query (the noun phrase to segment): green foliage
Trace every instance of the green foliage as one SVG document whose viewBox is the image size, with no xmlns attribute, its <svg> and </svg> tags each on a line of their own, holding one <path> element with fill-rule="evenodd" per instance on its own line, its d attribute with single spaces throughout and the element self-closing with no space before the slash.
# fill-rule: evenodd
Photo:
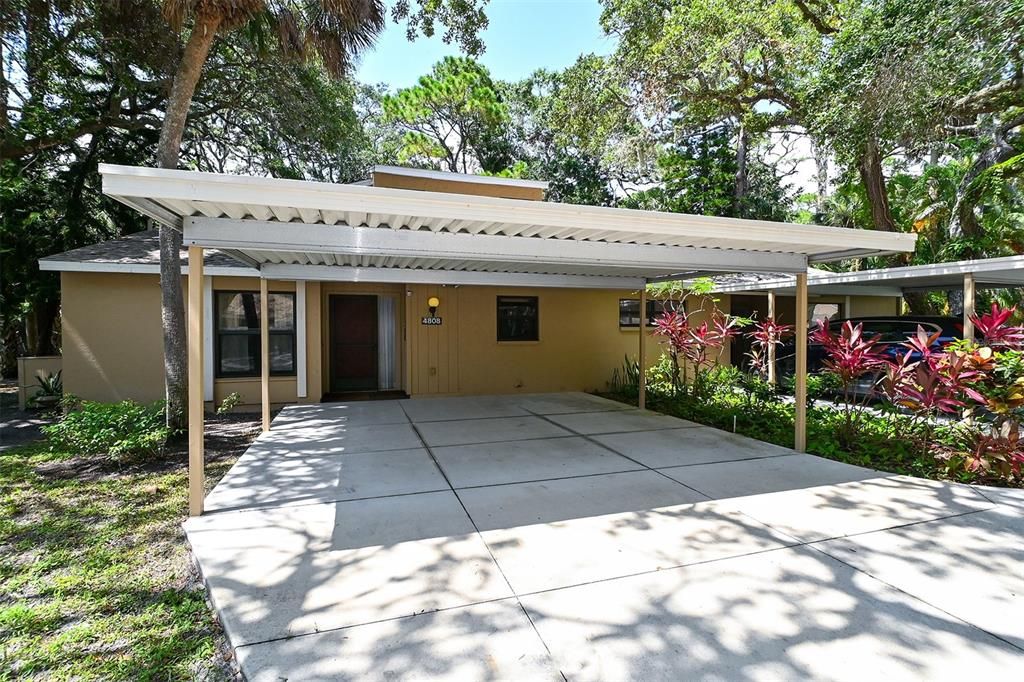
<svg viewBox="0 0 1024 682">
<path fill-rule="evenodd" d="M 609 386 L 610 390 L 614 393 L 635 398 L 639 393 L 639 361 L 625 356 L 621 367 L 613 369 L 612 377 Z"/>
<path fill-rule="evenodd" d="M 655 187 L 635 192 L 621 202 L 623 207 L 691 214 L 751 218 L 770 220 L 787 220 L 791 201 L 774 168 L 759 160 L 750 162 L 747 170 L 749 185 L 742 197 L 737 200 L 736 191 L 737 160 L 734 147 L 735 127 L 730 125 L 721 125 L 712 129 L 686 136 L 684 140 L 669 147 L 658 157 L 657 168 L 660 183 Z"/>
<path fill-rule="evenodd" d="M 0 453 L 0 577 L 0 679 L 108 680 L 113 681 L 231 679 L 218 648 L 218 625 L 203 590 L 191 576 L 188 549 L 181 526 L 186 517 L 187 474 L 184 458 L 151 468 L 109 464 L 41 443 Z M 227 458 L 207 463 L 208 478 L 215 482 L 234 460 Z"/>
<path fill-rule="evenodd" d="M 126 459 L 156 455 L 161 451 L 170 434 L 165 424 L 164 404 L 160 402 L 149 405 L 142 405 L 133 401 L 124 401 L 117 403 L 106 403 L 83 401 L 54 424 L 41 427 L 51 445 L 55 448 L 84 455 L 103 454 L 115 459 Z"/>
<path fill-rule="evenodd" d="M 438 23 L 445 28 L 441 38 L 445 44 L 457 44 L 465 54 L 475 56 L 481 54 L 485 47 L 480 34 L 487 28 L 489 22 L 484 10 L 488 0 L 395 0 L 391 11 L 392 17 L 396 22 L 405 21 L 407 38 L 411 41 L 421 34 L 427 38 L 434 37 Z"/>
<path fill-rule="evenodd" d="M 949 475 L 943 464 L 930 455 L 923 455 L 914 443 L 920 423 L 901 415 L 865 414 L 857 440 L 844 446 L 836 435 L 845 425 L 846 417 L 842 411 L 829 407 L 811 407 L 808 411 L 808 453 L 848 463 L 903 474 L 929 478 L 944 478 Z M 667 414 L 785 447 L 793 447 L 794 409 L 792 402 L 780 400 L 766 390 L 760 397 L 735 388 L 743 383 L 732 368 L 723 368 L 716 378 L 718 388 L 698 399 L 689 394 L 674 395 L 661 384 L 649 386 L 647 400 L 650 408 Z M 954 437 L 952 430 L 941 429 L 938 437 L 948 440 Z M 629 395 L 619 395 L 620 400 L 633 400 Z"/>
<path fill-rule="evenodd" d="M 223 415 L 229 413 L 238 405 L 242 402 L 242 396 L 237 392 L 233 392 L 225 396 L 216 410 L 217 415 Z"/>
<path fill-rule="evenodd" d="M 502 143 L 502 127 L 509 119 L 508 108 L 500 99 L 487 69 L 472 59 L 461 57 L 446 57 L 435 65 L 430 73 L 420 77 L 416 85 L 384 97 L 382 103 L 386 120 L 396 123 L 405 130 L 399 154 L 399 160 L 430 166 L 441 164 L 448 171 L 465 173 L 480 170 L 496 173 L 508 168 L 508 155 L 495 152 Z"/>
<path fill-rule="evenodd" d="M 62 371 L 58 370 L 57 372 L 44 374 L 37 377 L 37 382 L 38 388 L 36 396 L 55 397 L 61 396 L 63 391 L 62 378 Z"/>
</svg>

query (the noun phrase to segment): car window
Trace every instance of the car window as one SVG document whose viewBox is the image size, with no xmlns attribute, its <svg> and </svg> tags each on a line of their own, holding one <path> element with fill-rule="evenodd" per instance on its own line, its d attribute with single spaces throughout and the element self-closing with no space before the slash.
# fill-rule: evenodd
<svg viewBox="0 0 1024 682">
<path fill-rule="evenodd" d="M 923 327 L 927 333 L 932 334 L 941 329 L 932 323 L 909 319 L 907 320 L 863 320 L 859 322 L 863 325 L 863 334 L 865 338 L 872 338 L 878 336 L 880 342 L 897 343 L 902 342 L 916 334 L 919 325 Z M 830 326 L 832 333 L 837 334 L 841 331 L 844 321 L 833 321 Z"/>
<path fill-rule="evenodd" d="M 932 334 L 940 329 L 933 324 L 911 320 L 907 321 L 869 321 L 865 323 L 864 328 L 865 335 L 869 337 L 879 335 L 882 342 L 902 342 L 916 334 L 919 326 L 923 327 L 927 334 Z"/>
</svg>

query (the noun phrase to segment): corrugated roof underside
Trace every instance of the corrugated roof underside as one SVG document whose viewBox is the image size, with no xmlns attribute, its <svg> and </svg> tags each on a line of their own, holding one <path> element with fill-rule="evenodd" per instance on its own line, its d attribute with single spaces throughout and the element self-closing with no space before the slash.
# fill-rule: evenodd
<svg viewBox="0 0 1024 682">
<path fill-rule="evenodd" d="M 184 201 L 160 198 L 149 200 L 178 215 L 280 222 L 284 231 L 289 223 L 334 225 L 404 230 L 420 230 L 445 233 L 515 236 L 665 246 L 683 246 L 703 248 L 722 248 L 722 240 L 713 234 L 699 238 L 658 234 L 639 230 L 635 232 L 574 227 L 544 226 L 503 222 L 489 222 L 447 218 L 435 218 L 349 211 L 335 211 L 279 206 L 263 206 L 192 200 Z M 743 250 L 812 255 L 822 252 L 820 248 L 788 244 L 782 249 L 777 242 L 767 239 L 763 241 L 745 241 Z"/>
</svg>

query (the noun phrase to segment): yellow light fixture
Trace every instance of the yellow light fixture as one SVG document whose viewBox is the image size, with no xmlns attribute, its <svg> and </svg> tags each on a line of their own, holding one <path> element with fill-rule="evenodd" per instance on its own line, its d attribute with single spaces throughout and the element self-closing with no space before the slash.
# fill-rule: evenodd
<svg viewBox="0 0 1024 682">
<path fill-rule="evenodd" d="M 436 316 L 436 311 L 439 306 L 440 302 L 439 298 L 435 297 L 430 297 L 428 300 L 428 305 L 431 316 Z"/>
</svg>

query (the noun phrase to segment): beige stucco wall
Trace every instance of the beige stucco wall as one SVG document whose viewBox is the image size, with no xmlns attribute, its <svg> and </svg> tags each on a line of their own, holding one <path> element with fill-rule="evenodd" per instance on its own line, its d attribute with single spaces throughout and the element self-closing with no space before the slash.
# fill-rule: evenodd
<svg viewBox="0 0 1024 682">
<path fill-rule="evenodd" d="M 64 390 L 84 399 L 108 402 L 130 399 L 145 403 L 164 398 L 159 279 L 157 275 L 65 272 L 62 276 L 62 357 Z M 243 408 L 256 408 L 261 400 L 259 378 L 214 379 L 214 402 L 218 403 L 234 391 L 241 395 Z M 320 334 L 307 334 L 308 397 L 302 402 L 319 402 L 321 395 L 319 390 L 320 360 Z M 277 405 L 297 402 L 296 377 L 271 377 L 271 402 Z M 243 277 L 213 277 L 214 291 L 259 291 L 258 279 Z M 320 329 L 320 296 L 318 283 L 307 283 L 307 323 L 310 329 Z M 270 291 L 295 291 L 295 283 L 271 281 L 267 284 Z M 214 357 L 205 359 L 212 364 Z"/>
<path fill-rule="evenodd" d="M 397 302 L 397 375 L 403 388 L 412 395 L 473 394 L 604 389 L 625 356 L 637 357 L 639 330 L 619 327 L 619 298 L 639 298 L 637 291 L 329 283 L 308 282 L 306 286 L 308 396 L 302 402 L 317 402 L 328 389 L 329 296 L 333 294 L 373 294 L 394 296 Z M 156 275 L 63 273 L 64 377 L 66 390 L 87 399 L 109 401 L 132 399 L 147 402 L 163 398 L 163 381 L 159 283 Z M 540 341 L 499 343 L 496 338 L 496 307 L 499 294 L 539 297 Z M 242 395 L 244 409 L 259 406 L 260 381 L 256 378 L 215 379 L 215 403 L 234 391 Z M 271 400 L 275 405 L 298 402 L 295 377 L 271 377 Z M 258 291 L 257 279 L 213 277 L 214 291 Z M 442 300 L 437 314 L 445 320 L 440 327 L 420 325 L 430 295 Z M 648 332 L 647 363 L 655 362 L 661 351 L 657 338 Z M 296 285 L 290 282 L 269 282 L 270 291 L 293 291 Z"/>
<path fill-rule="evenodd" d="M 850 296 L 850 310 L 847 314 L 848 317 L 885 316 L 895 316 L 901 314 L 902 297 L 893 296 Z"/>
<path fill-rule="evenodd" d="M 147 403 L 164 398 L 159 279 L 157 275 L 64 272 L 61 277 L 62 297 L 62 359 L 64 391 L 84 399 L 108 402 L 130 399 Z"/>
<path fill-rule="evenodd" d="M 626 356 L 635 358 L 638 352 L 639 330 L 619 328 L 619 298 L 639 298 L 636 291 L 529 288 L 424 286 L 409 286 L 407 324 L 410 331 L 408 391 L 413 395 L 462 394 L 567 391 L 605 389 L 614 369 L 621 367 Z M 498 295 L 539 297 L 539 342 L 498 342 L 496 336 Z M 443 320 L 442 326 L 423 326 L 419 319 L 428 314 L 427 299 L 435 295 L 442 301 L 437 313 Z M 650 336 L 647 345 L 648 364 L 660 354 L 656 337 Z"/>
</svg>

